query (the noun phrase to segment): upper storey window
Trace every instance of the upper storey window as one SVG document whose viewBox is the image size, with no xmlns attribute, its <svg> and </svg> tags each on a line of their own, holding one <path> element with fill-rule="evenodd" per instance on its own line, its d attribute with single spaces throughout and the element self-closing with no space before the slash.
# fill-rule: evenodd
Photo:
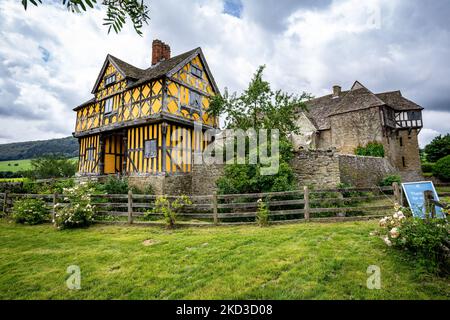
<svg viewBox="0 0 450 320">
<path fill-rule="evenodd" d="M 104 112 L 106 114 L 111 113 L 113 110 L 113 98 L 109 98 L 105 101 L 105 105 Z"/>
<path fill-rule="evenodd" d="M 191 73 L 195 76 L 199 78 L 202 78 L 202 70 L 196 66 L 195 65 L 191 65 Z"/>
<path fill-rule="evenodd" d="M 192 90 L 190 90 L 190 97 L 189 101 L 190 106 L 199 109 L 201 109 L 201 104 L 202 96 L 198 93 Z"/>
<path fill-rule="evenodd" d="M 107 86 L 113 84 L 116 80 L 116 75 L 114 74 L 110 76 L 108 76 L 105 80 L 105 86 Z"/>
</svg>

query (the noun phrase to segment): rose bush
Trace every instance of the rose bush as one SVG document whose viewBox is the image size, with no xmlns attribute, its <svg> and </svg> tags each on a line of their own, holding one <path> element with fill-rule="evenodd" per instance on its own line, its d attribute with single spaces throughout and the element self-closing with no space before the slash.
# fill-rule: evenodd
<svg viewBox="0 0 450 320">
<path fill-rule="evenodd" d="M 44 201 L 40 199 L 24 199 L 15 201 L 13 208 L 12 215 L 13 220 L 17 223 L 33 225 L 39 224 L 44 222 L 50 220 L 49 211 Z"/>
<path fill-rule="evenodd" d="M 444 271 L 446 273 L 450 272 L 450 249 L 449 234 L 450 232 L 449 225 L 446 219 L 424 219 L 411 217 L 410 210 L 395 204 L 395 211 L 393 215 L 382 218 L 379 222 L 379 224 L 383 231 L 383 241 L 389 246 L 406 250 L 415 256 L 418 262 L 427 267 L 436 270 Z"/>
<path fill-rule="evenodd" d="M 91 194 L 95 191 L 86 183 L 81 183 L 71 188 L 63 188 L 64 202 L 55 205 L 55 217 L 54 222 L 58 229 L 73 228 L 87 226 L 91 224 L 94 220 L 94 207 L 91 200 Z"/>
</svg>

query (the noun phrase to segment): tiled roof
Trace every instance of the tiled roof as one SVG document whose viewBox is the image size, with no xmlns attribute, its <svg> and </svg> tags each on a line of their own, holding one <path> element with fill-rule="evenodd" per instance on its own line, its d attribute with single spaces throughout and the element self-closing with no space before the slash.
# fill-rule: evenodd
<svg viewBox="0 0 450 320">
<path fill-rule="evenodd" d="M 160 62 L 146 69 L 140 69 L 118 58 L 108 54 L 99 76 L 92 91 L 93 94 L 100 83 L 103 72 L 107 65 L 108 61 L 114 64 L 125 77 L 126 78 L 131 80 L 128 85 L 129 87 L 133 87 L 142 83 L 165 76 L 170 76 L 172 72 L 177 71 L 177 67 L 181 67 L 197 54 L 199 54 L 204 64 L 209 78 L 215 91 L 220 92 L 206 62 L 200 47 L 194 49 Z M 94 101 L 91 99 L 73 109 L 76 110 Z"/>
<path fill-rule="evenodd" d="M 391 92 L 387 92 L 376 94 L 376 96 L 382 100 L 389 106 L 396 110 L 400 111 L 405 110 L 423 110 L 424 108 L 417 104 L 403 97 L 400 91 L 395 91 Z"/>
<path fill-rule="evenodd" d="M 358 82 L 355 83 L 351 90 L 347 91 L 342 91 L 339 97 L 333 97 L 332 94 L 310 100 L 306 102 L 308 108 L 306 115 L 318 130 L 325 130 L 330 129 L 330 116 L 380 106 L 386 105 L 398 111 L 407 110 L 423 110 L 423 108 L 415 103 L 403 97 L 400 91 L 387 92 L 376 94 L 373 93 Z"/>
</svg>

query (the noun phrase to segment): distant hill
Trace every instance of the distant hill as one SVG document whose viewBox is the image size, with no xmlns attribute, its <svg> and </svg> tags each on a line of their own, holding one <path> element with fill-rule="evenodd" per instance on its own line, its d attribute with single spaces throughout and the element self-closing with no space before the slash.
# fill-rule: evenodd
<svg viewBox="0 0 450 320">
<path fill-rule="evenodd" d="M 48 154 L 60 154 L 69 157 L 78 157 L 78 144 L 77 139 L 70 137 L 66 138 L 45 140 L 39 141 L 31 141 L 6 144 L 0 144 L 0 161 L 28 159 L 34 158 Z"/>
</svg>

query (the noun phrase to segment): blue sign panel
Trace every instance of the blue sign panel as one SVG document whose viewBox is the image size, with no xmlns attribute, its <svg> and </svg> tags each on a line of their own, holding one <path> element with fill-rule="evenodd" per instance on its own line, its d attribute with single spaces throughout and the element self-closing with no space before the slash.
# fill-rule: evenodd
<svg viewBox="0 0 450 320">
<path fill-rule="evenodd" d="M 411 210 L 414 217 L 425 218 L 426 211 L 425 206 L 424 191 L 432 191 L 434 195 L 434 200 L 439 201 L 437 193 L 432 182 L 414 182 L 412 183 L 402 183 L 402 186 Z M 443 218 L 445 217 L 440 207 L 436 206 L 436 216 Z"/>
</svg>

